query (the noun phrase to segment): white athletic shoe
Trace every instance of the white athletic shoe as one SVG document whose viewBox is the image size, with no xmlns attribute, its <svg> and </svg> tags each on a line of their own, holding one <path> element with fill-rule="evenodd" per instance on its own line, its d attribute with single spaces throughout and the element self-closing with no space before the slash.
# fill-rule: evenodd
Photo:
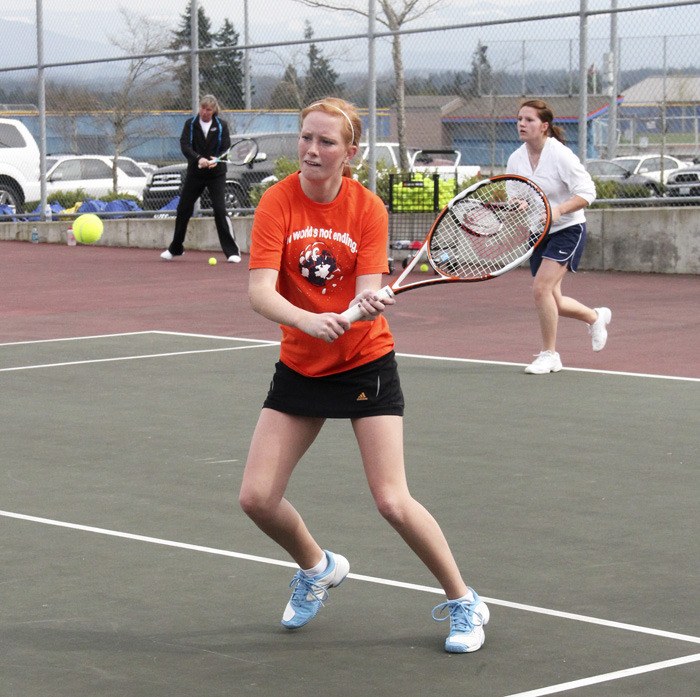
<svg viewBox="0 0 700 697">
<path fill-rule="evenodd" d="M 484 626 L 488 623 L 490 616 L 489 609 L 474 590 L 470 588 L 473 598 L 472 602 L 465 600 L 449 600 L 436 606 L 432 612 L 433 619 L 440 622 L 450 618 L 450 632 L 445 642 L 445 650 L 450 653 L 464 653 L 473 652 L 481 648 L 485 640 Z"/>
<path fill-rule="evenodd" d="M 164 250 L 160 255 L 160 257 L 164 260 L 168 261 L 172 261 L 174 257 L 173 256 L 170 252 L 169 250 Z"/>
<path fill-rule="evenodd" d="M 241 261 L 241 256 L 237 254 L 235 254 L 228 257 L 227 261 L 233 263 L 240 263 Z"/>
<path fill-rule="evenodd" d="M 525 368 L 525 373 L 532 374 L 547 374 L 551 372 L 559 372 L 562 368 L 562 363 L 559 355 L 557 352 L 549 351 L 541 351 L 537 356 L 535 360 Z"/>
<path fill-rule="evenodd" d="M 606 307 L 595 308 L 598 316 L 595 322 L 589 326 L 588 332 L 591 337 L 592 347 L 593 351 L 600 351 L 605 347 L 607 339 L 607 325 L 610 323 L 612 314 L 610 309 Z"/>
<path fill-rule="evenodd" d="M 328 565 L 324 571 L 313 577 L 307 577 L 300 569 L 295 575 L 290 585 L 294 590 L 283 614 L 282 625 L 290 629 L 295 629 L 303 626 L 315 617 L 321 607 L 328 598 L 328 589 L 339 586 L 349 573 L 349 561 L 341 555 L 324 550 Z"/>
</svg>

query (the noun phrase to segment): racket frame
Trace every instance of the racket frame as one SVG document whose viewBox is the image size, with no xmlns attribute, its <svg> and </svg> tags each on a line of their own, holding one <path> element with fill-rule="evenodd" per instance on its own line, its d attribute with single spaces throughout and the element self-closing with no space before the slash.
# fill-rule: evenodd
<svg viewBox="0 0 700 697">
<path fill-rule="evenodd" d="M 551 226 L 551 209 L 546 196 L 539 186 L 527 178 L 519 175 L 502 174 L 477 182 L 455 196 L 442 210 L 433 223 L 420 249 L 410 261 L 397 279 L 392 283 L 381 288 L 376 294 L 377 299 L 381 300 L 393 297 L 397 294 L 425 286 L 456 282 L 464 283 L 485 281 L 503 274 L 520 265 L 530 257 L 534 250 L 547 234 Z M 546 219 L 536 240 L 530 247 L 527 253 L 521 256 L 494 272 L 468 278 L 457 277 L 444 273 L 437 265 L 430 252 L 430 246 L 433 235 L 443 217 L 450 214 L 455 204 L 467 197 L 475 191 L 490 183 L 519 180 L 531 187 L 539 194 L 544 205 Z M 437 277 L 415 281 L 402 287 L 401 284 L 413 271 L 424 256 Z M 366 317 L 359 305 L 353 305 L 341 314 L 353 322 Z M 505 210 L 518 208 L 507 202 L 502 203 Z"/>
<path fill-rule="evenodd" d="M 495 176 L 488 179 L 477 182 L 455 196 L 443 209 L 433 223 L 429 232 L 421 248 L 407 266 L 402 273 L 390 287 L 395 294 L 423 286 L 449 282 L 479 282 L 500 276 L 518 266 L 530 257 L 536 246 L 540 243 L 551 227 L 551 209 L 545 193 L 532 181 L 519 175 L 504 174 Z M 479 277 L 467 278 L 455 277 L 445 273 L 438 267 L 430 252 L 430 244 L 433 234 L 443 217 L 449 213 L 455 204 L 489 183 L 501 181 L 511 181 L 518 180 L 530 186 L 541 196 L 546 213 L 546 221 L 536 241 L 530 248 L 528 253 L 516 259 L 497 271 Z M 416 267 L 423 256 L 426 256 L 431 267 L 438 276 L 437 278 L 419 280 L 405 286 L 400 285 L 403 280 L 410 275 L 411 271 Z M 505 210 L 512 210 L 518 207 L 506 202 L 501 203 L 488 204 L 487 207 L 501 208 Z"/>
<path fill-rule="evenodd" d="M 214 162 L 218 163 L 222 162 L 238 166 L 243 166 L 249 164 L 254 160 L 258 153 L 258 144 L 253 138 L 243 138 L 236 141 L 223 153 L 217 157 L 211 158 Z M 244 157 L 234 160 L 229 159 L 230 154 L 237 148 L 238 148 L 243 144 L 248 144 Z"/>
</svg>

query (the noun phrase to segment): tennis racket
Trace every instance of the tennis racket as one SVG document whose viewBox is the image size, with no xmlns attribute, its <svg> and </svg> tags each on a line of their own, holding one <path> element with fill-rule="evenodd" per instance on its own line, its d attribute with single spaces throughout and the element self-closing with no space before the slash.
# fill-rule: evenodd
<svg viewBox="0 0 700 697">
<path fill-rule="evenodd" d="M 235 142 L 222 154 L 214 158 L 212 158 L 214 162 L 227 162 L 236 165 L 246 165 L 253 161 L 258 152 L 258 145 L 256 141 L 252 139 L 241 139 Z"/>
<path fill-rule="evenodd" d="M 433 224 L 421 248 L 395 282 L 380 289 L 376 294 L 379 299 L 392 297 L 396 294 L 422 287 L 441 283 L 482 281 L 497 277 L 518 266 L 529 257 L 551 227 L 551 213 L 549 203 L 541 189 L 525 177 L 505 174 L 478 182 L 460 193 L 443 209 Z M 435 273 L 433 278 L 404 283 L 423 256 L 427 255 L 428 261 Z M 366 317 L 358 304 L 341 313 L 352 323 Z"/>
</svg>

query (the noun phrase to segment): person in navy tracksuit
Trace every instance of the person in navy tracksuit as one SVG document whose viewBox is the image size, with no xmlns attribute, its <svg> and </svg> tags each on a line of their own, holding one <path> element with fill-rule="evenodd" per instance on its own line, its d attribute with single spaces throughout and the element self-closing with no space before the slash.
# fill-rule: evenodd
<svg viewBox="0 0 700 697">
<path fill-rule="evenodd" d="M 187 170 L 177 210 L 173 239 L 168 248 L 160 256 L 165 260 L 170 261 L 184 253 L 183 245 L 189 221 L 192 216 L 196 202 L 206 187 L 211 200 L 218 237 L 225 256 L 229 262 L 237 263 L 241 261 L 240 251 L 235 239 L 232 225 L 225 208 L 226 164 L 213 160 L 229 149 L 231 142 L 228 124 L 218 116 L 220 108 L 218 101 L 213 95 L 205 95 L 200 101 L 198 115 L 187 120 L 183 128 L 180 140 L 181 151 L 187 160 Z"/>
</svg>

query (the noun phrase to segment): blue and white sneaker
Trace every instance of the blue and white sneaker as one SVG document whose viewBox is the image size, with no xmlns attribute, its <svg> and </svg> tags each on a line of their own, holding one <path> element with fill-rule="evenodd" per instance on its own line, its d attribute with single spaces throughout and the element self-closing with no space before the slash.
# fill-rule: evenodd
<svg viewBox="0 0 700 697">
<path fill-rule="evenodd" d="M 488 623 L 490 616 L 488 607 L 473 589 L 469 588 L 473 596 L 473 601 L 459 600 L 449 600 L 436 606 L 432 611 L 432 617 L 437 621 L 444 621 L 450 618 L 450 632 L 445 642 L 445 651 L 452 653 L 464 653 L 477 651 L 484 643 L 485 639 L 484 626 Z M 445 616 L 438 616 L 442 610 Z"/>
<path fill-rule="evenodd" d="M 295 575 L 289 586 L 294 588 L 292 595 L 283 613 L 282 625 L 290 629 L 295 629 L 303 626 L 316 616 L 320 608 L 328 598 L 328 589 L 339 586 L 349 573 L 349 562 L 345 557 L 325 550 L 328 567 L 320 574 L 313 577 L 307 577 L 300 569 Z"/>
</svg>

